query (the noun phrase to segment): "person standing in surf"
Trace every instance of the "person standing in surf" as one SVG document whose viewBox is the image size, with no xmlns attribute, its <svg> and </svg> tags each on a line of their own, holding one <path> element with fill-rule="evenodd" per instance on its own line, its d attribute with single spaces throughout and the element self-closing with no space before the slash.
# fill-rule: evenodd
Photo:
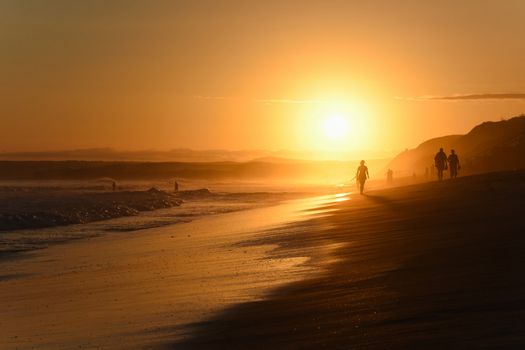
<svg viewBox="0 0 525 350">
<path fill-rule="evenodd" d="M 393 171 L 392 169 L 388 169 L 387 174 L 387 183 L 388 185 L 392 185 L 393 183 Z"/>
<path fill-rule="evenodd" d="M 445 153 L 441 147 L 440 150 L 436 155 L 434 159 L 435 163 L 435 167 L 437 168 L 438 172 L 438 180 L 441 181 L 443 180 L 443 171 L 447 169 L 447 157 Z"/>
<path fill-rule="evenodd" d="M 366 161 L 362 160 L 361 159 L 360 165 L 357 170 L 356 177 L 357 180 L 359 185 L 360 193 L 363 194 L 364 189 L 364 185 L 366 181 L 369 177 L 368 168 L 364 165 Z"/>
</svg>

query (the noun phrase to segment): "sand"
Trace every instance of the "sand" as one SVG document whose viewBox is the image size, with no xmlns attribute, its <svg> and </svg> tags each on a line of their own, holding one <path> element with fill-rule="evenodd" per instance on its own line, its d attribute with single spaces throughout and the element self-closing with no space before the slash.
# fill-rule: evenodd
<svg viewBox="0 0 525 350">
<path fill-rule="evenodd" d="M 483 175 L 369 192 L 365 195 L 337 196 L 330 205 L 324 200 L 302 206 L 308 216 L 293 217 L 299 206 L 278 206 L 211 217 L 189 223 L 142 231 L 133 235 L 109 236 L 70 243 L 31 253 L 27 259 L 3 262 L 0 286 L 0 304 L 0 349 L 148 348 L 163 349 L 412 349 L 525 348 L 525 219 L 525 175 L 522 171 Z"/>
<path fill-rule="evenodd" d="M 319 268 L 307 279 L 278 288 L 265 300 L 242 304 L 226 309 L 212 319 L 194 325 L 192 338 L 182 342 L 165 343 L 167 349 L 491 349 L 525 349 L 525 217 L 525 172 L 510 172 L 490 174 L 371 192 L 363 196 L 353 195 L 350 200 L 333 205 L 331 215 L 292 225 L 301 229 L 281 230 L 258 242 L 280 244 L 279 256 L 295 256 L 299 250 L 321 252 L 323 247 L 340 247 L 324 255 L 319 253 L 312 263 Z"/>
</svg>

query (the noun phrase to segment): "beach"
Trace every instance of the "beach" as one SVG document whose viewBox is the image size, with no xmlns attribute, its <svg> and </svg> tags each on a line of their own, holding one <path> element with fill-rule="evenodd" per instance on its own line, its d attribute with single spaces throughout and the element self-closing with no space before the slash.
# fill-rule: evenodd
<svg viewBox="0 0 525 350">
<path fill-rule="evenodd" d="M 516 171 L 481 175 L 370 192 L 362 196 L 351 195 L 350 200 L 330 205 L 331 214 L 300 223 L 301 229 L 283 230 L 261 241 L 281 245 L 278 256 L 294 256 L 299 251 L 322 251 L 322 247 L 339 247 L 329 254 L 318 256 L 311 263 L 318 268 L 306 279 L 278 288 L 265 300 L 242 304 L 224 310 L 213 318 L 193 326 L 193 337 L 185 341 L 166 344 L 165 349 L 387 349 L 515 349 L 525 347 L 525 278 L 523 274 L 525 263 L 525 220 L 525 173 Z"/>
<path fill-rule="evenodd" d="M 525 279 L 522 272 L 525 261 L 525 223 L 522 216 L 525 208 L 525 173 L 516 171 L 472 176 L 450 180 L 368 191 L 364 194 L 342 193 L 286 202 L 273 206 L 204 217 L 190 222 L 91 238 L 21 254 L 3 261 L 0 285 L 0 317 L 0 349 L 60 349 L 83 348 L 123 349 L 289 349 L 304 348 L 349 349 L 414 349 L 519 348 L 525 346 Z"/>
<path fill-rule="evenodd" d="M 287 222 L 301 220 L 311 214 L 304 209 L 315 207 L 321 200 L 291 200 L 276 205 L 256 208 L 229 204 L 210 208 L 208 202 L 197 205 L 187 202 L 185 212 L 187 221 L 174 223 L 170 218 L 183 207 L 156 211 L 157 219 L 168 215 L 168 225 L 157 225 L 144 229 L 137 229 L 137 220 L 149 219 L 142 217 L 124 218 L 83 225 L 75 225 L 52 229 L 65 231 L 84 227 L 82 232 L 100 232 L 104 228 L 136 228 L 91 236 L 84 234 L 82 240 L 69 240 L 63 244 L 51 244 L 47 248 L 5 255 L 1 261 L 0 290 L 0 349 L 49 349 L 94 348 L 113 349 L 148 348 L 187 336 L 187 331 L 182 325 L 203 320 L 229 305 L 261 299 L 273 288 L 298 279 L 311 269 L 303 264 L 307 257 L 272 258 L 267 255 L 274 245 L 245 246 L 241 242 L 250 241 L 262 232 Z M 223 213 L 209 216 L 211 209 Z M 245 195 L 234 194 L 245 202 Z M 257 201 L 263 197 L 255 194 Z"/>
</svg>

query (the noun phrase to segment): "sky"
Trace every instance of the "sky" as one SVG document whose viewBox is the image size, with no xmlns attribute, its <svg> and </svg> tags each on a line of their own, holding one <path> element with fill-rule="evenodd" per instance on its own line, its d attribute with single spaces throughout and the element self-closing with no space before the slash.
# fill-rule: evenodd
<svg viewBox="0 0 525 350">
<path fill-rule="evenodd" d="M 512 117 L 525 112 L 525 0 L 393 1 L 205 1 L 138 1 L 0 0 L 0 151 L 38 151 L 108 147 L 120 150 L 169 149 L 177 148 L 243 150 L 322 150 L 336 154 L 349 150 L 362 152 L 364 157 L 381 152 L 392 154 L 436 136 L 465 133 L 480 122 Z"/>
</svg>

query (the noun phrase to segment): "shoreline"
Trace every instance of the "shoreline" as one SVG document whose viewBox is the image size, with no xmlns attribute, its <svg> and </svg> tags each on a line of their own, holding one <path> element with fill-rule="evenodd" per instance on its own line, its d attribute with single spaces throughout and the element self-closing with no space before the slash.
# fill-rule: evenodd
<svg viewBox="0 0 525 350">
<path fill-rule="evenodd" d="M 247 193 L 218 193 L 203 189 L 188 190 L 171 193 L 155 189 L 143 191 L 122 191 L 110 192 L 69 190 L 57 187 L 52 189 L 46 188 L 31 189 L 23 188 L 4 188 L 0 194 L 5 199 L 0 206 L 0 232 L 0 257 L 45 248 L 54 244 L 66 244 L 71 241 L 113 233 L 130 232 L 188 222 L 201 217 L 278 204 L 285 200 L 307 197 L 307 193 L 269 193 L 265 192 Z M 6 229 L 18 222 L 24 224 L 14 229 Z"/>
<path fill-rule="evenodd" d="M 525 346 L 521 326 L 525 317 L 525 281 L 520 270 L 525 264 L 525 223 L 520 215 L 525 209 L 525 171 L 489 174 L 371 191 L 362 196 L 353 193 L 312 198 L 261 208 L 210 216 L 183 224 L 144 229 L 132 235 L 110 235 L 59 245 L 30 253 L 24 261 L 10 260 L 4 264 L 4 278 L 0 283 L 0 297 L 10 301 L 0 309 L 0 319 L 13 321 L 2 325 L 7 349 L 29 342 L 36 348 L 102 347 L 107 348 L 210 349 L 250 348 L 256 349 L 323 348 L 401 349 L 412 348 L 478 348 L 490 344 L 511 348 Z M 74 321 L 80 314 L 87 317 L 87 323 Z M 40 341 L 33 329 L 39 329 Z"/>
<path fill-rule="evenodd" d="M 92 348 L 122 349 L 151 347 L 173 337 L 185 338 L 184 326 L 204 319 L 231 305 L 265 299 L 267 292 L 277 286 L 301 279 L 311 268 L 305 265 L 306 257 L 270 258 L 268 253 L 277 247 L 271 244 L 248 247 L 241 243 L 257 238 L 263 232 L 290 222 L 306 218 L 313 201 L 298 199 L 273 206 L 209 216 L 187 223 L 142 230 L 132 235 L 108 235 L 51 246 L 47 249 L 31 252 L 22 260 L 15 259 L 2 263 L 4 280 L 0 282 L 0 298 L 9 302 L 0 304 L 0 347 L 4 349 Z"/>
</svg>

